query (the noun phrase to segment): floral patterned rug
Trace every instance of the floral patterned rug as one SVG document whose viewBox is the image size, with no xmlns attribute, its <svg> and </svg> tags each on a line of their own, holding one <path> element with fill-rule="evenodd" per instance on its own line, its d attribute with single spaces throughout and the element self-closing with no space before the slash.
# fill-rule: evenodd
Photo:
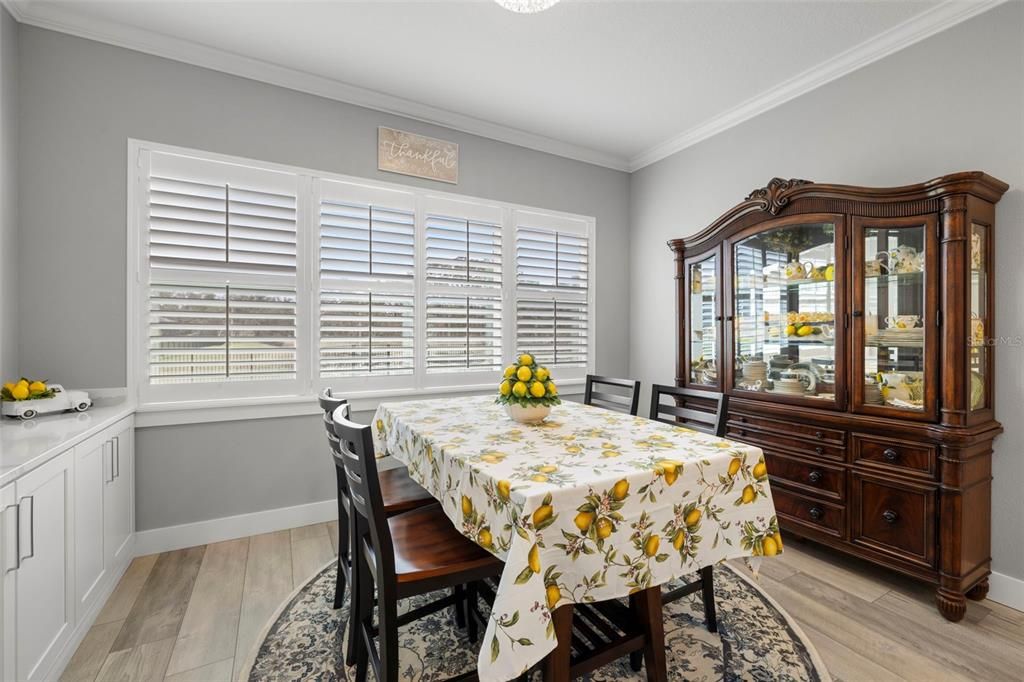
<svg viewBox="0 0 1024 682">
<path fill-rule="evenodd" d="M 714 570 L 719 633 L 709 633 L 704 625 L 703 607 L 698 593 L 665 606 L 665 630 L 669 680 L 717 681 L 754 680 L 828 682 L 831 678 L 812 644 L 783 610 L 753 582 L 725 563 Z M 354 671 L 341 664 L 347 609 L 332 610 L 336 566 L 333 561 L 286 600 L 267 627 L 240 680 L 354 680 Z M 463 631 L 455 628 L 451 609 L 446 609 L 401 628 L 399 635 L 402 663 L 400 669 L 402 681 L 423 682 L 446 679 L 474 668 L 480 645 L 470 645 Z M 585 677 L 590 682 L 645 681 L 644 672 L 632 672 L 625 657 Z M 437 597 L 436 593 L 400 604 L 400 611 Z"/>
</svg>

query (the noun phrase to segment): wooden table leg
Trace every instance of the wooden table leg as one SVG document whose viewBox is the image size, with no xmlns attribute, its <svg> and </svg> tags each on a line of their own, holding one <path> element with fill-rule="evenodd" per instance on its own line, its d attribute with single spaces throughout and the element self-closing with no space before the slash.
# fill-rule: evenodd
<svg viewBox="0 0 1024 682">
<path fill-rule="evenodd" d="M 634 593 L 630 597 L 631 605 L 637 614 L 645 635 L 645 642 L 643 651 L 644 665 L 648 682 L 667 682 L 667 671 L 661 591 L 660 586 L 651 588 Z"/>
<path fill-rule="evenodd" d="M 544 661 L 544 682 L 570 682 L 573 604 L 566 604 L 555 609 L 552 614 L 555 634 L 557 641 L 557 647 L 547 655 Z"/>
</svg>

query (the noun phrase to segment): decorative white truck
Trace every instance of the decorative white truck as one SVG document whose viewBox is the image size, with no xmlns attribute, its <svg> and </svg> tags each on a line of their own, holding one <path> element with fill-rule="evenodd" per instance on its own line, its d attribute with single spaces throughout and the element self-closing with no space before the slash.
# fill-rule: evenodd
<svg viewBox="0 0 1024 682">
<path fill-rule="evenodd" d="M 6 416 L 29 420 L 39 415 L 70 410 L 82 413 L 94 404 L 86 391 L 66 390 L 59 384 L 51 384 L 47 387 L 54 392 L 51 397 L 11 401 L 6 400 L 2 402 L 2 414 Z"/>
</svg>

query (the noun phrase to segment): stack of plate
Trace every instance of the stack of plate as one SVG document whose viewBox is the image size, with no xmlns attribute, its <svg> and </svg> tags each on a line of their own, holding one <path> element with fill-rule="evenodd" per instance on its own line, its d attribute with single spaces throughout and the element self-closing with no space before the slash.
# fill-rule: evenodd
<svg viewBox="0 0 1024 682">
<path fill-rule="evenodd" d="M 767 363 L 760 361 L 750 361 L 742 364 L 742 375 L 745 382 L 752 383 L 759 381 L 763 383 L 767 382 L 768 367 Z"/>
<path fill-rule="evenodd" d="M 787 378 L 785 379 L 776 379 L 774 382 L 774 392 L 789 395 L 796 395 L 803 396 L 805 393 L 805 388 L 802 382 L 799 378 Z"/>
<path fill-rule="evenodd" d="M 878 384 L 872 383 L 865 383 L 864 388 L 864 400 L 865 404 L 880 405 L 885 404 Z"/>
</svg>

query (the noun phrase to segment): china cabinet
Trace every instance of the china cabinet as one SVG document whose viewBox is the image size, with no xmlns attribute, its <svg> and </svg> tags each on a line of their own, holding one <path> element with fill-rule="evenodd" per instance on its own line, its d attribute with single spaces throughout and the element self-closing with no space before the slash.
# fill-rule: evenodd
<svg viewBox="0 0 1024 682">
<path fill-rule="evenodd" d="M 677 384 L 730 394 L 727 436 L 764 449 L 782 528 L 937 585 L 937 608 L 953 622 L 964 617 L 966 598 L 984 598 L 990 570 L 991 443 L 1002 430 L 993 411 L 993 252 L 994 206 L 1009 186 L 981 172 L 964 172 L 905 187 L 873 188 L 774 179 L 694 236 L 669 242 L 676 259 L 678 337 Z"/>
</svg>

